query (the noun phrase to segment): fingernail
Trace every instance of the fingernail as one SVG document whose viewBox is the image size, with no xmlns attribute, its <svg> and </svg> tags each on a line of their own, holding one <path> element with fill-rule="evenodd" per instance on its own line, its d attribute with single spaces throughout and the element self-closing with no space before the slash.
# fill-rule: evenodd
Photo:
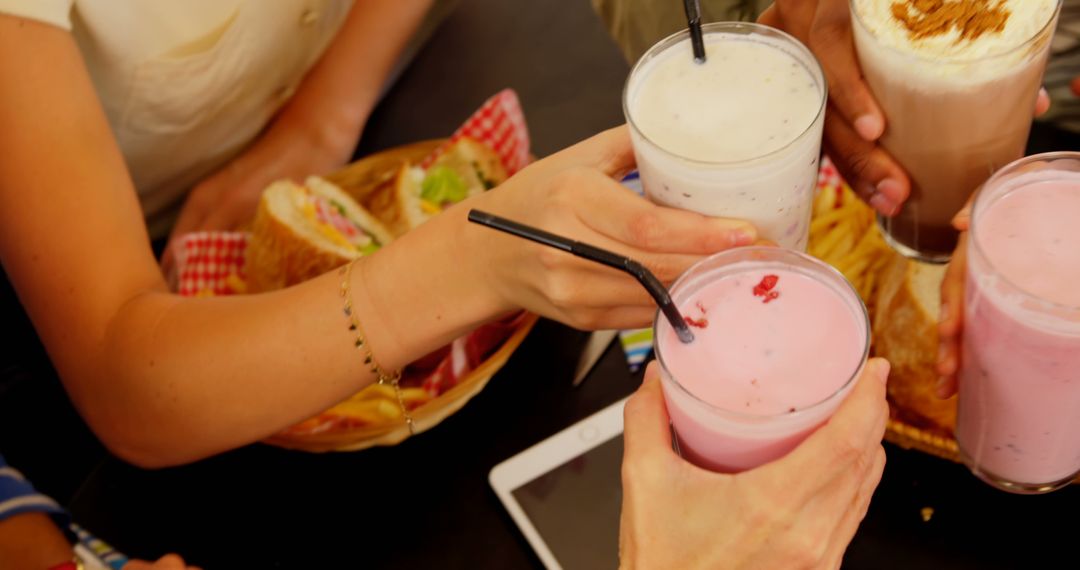
<svg viewBox="0 0 1080 570">
<path fill-rule="evenodd" d="M 884 384 L 887 383 L 888 378 L 891 368 L 891 364 L 887 360 L 881 359 L 876 359 L 875 364 L 876 370 L 873 372 L 878 375 L 878 380 Z"/>
<path fill-rule="evenodd" d="M 895 213 L 896 207 L 894 203 L 885 195 L 879 192 L 875 192 L 868 201 L 872 208 L 886 216 L 890 216 Z"/>
<path fill-rule="evenodd" d="M 947 359 L 946 350 L 946 346 L 944 342 L 940 342 L 938 348 L 936 361 L 938 366 L 943 365 Z"/>
<path fill-rule="evenodd" d="M 743 227 L 735 231 L 735 244 L 738 246 L 744 246 L 753 244 L 757 239 L 757 231 L 751 227 Z"/>
<path fill-rule="evenodd" d="M 877 192 L 887 196 L 894 202 L 900 198 L 903 192 L 903 186 L 900 181 L 891 178 L 887 178 L 877 183 L 876 188 Z"/>
<path fill-rule="evenodd" d="M 873 141 L 878 139 L 882 134 L 884 126 L 881 120 L 876 116 L 867 114 L 859 117 L 855 120 L 854 125 L 855 129 L 862 138 L 868 141 Z"/>
</svg>

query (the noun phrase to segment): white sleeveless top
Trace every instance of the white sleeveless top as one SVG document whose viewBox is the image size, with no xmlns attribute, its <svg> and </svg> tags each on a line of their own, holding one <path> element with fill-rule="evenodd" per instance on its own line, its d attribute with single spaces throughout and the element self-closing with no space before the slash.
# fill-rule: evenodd
<svg viewBox="0 0 1080 570">
<path fill-rule="evenodd" d="M 163 237 L 190 187 L 225 164 L 255 138 L 285 101 L 291 97 L 308 69 L 317 61 L 347 16 L 352 0 L 0 0 L 0 12 L 42 21 L 71 31 L 80 49 L 134 181 L 152 237 Z"/>
</svg>

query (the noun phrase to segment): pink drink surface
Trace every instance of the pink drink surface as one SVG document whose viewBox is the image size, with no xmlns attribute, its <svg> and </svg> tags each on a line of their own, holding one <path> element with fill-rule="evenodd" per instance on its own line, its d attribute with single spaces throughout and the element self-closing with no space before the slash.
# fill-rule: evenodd
<svg viewBox="0 0 1080 570">
<path fill-rule="evenodd" d="M 689 392 L 711 406 L 734 413 L 727 418 L 701 412 L 706 408 L 666 389 L 666 398 L 683 454 L 694 463 L 719 471 L 741 471 L 785 455 L 830 416 L 842 399 L 796 414 L 835 395 L 849 380 L 861 364 L 866 338 L 866 327 L 862 315 L 831 286 L 800 271 L 770 268 L 766 270 L 751 267 L 749 271 L 721 276 L 680 301 L 680 310 L 691 319 L 708 321 L 704 327 L 691 327 L 697 339 L 691 344 L 681 344 L 669 326 L 662 329 L 660 350 L 668 373 Z M 768 274 L 778 277 L 774 287 L 764 294 L 755 295 L 755 289 Z M 779 294 L 770 300 L 769 293 Z"/>
<path fill-rule="evenodd" d="M 1069 478 L 1080 471 L 1080 322 L 1071 322 L 1080 312 L 1064 309 L 1056 313 L 1024 313 L 1024 306 L 1038 305 L 987 277 L 989 270 L 970 258 L 966 297 L 966 317 L 957 432 L 964 453 L 986 474 L 1015 483 L 1047 484 Z M 1080 224 L 1075 217 L 1080 210 L 1080 175 L 1067 180 L 1039 182 L 1008 193 L 987 207 L 977 220 L 980 249 L 998 274 L 1030 295 L 1068 307 L 1080 307 Z"/>
</svg>

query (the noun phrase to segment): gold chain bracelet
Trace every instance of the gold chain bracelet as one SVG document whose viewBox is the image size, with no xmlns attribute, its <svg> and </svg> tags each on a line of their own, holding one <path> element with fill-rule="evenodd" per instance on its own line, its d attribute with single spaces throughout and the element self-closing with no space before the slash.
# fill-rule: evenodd
<svg viewBox="0 0 1080 570">
<path fill-rule="evenodd" d="M 343 312 L 349 324 L 349 330 L 355 334 L 354 346 L 362 352 L 365 364 L 376 377 L 379 384 L 390 384 L 393 388 L 401 411 L 411 434 L 415 434 L 414 420 L 406 406 L 400 387 L 401 369 L 388 373 L 376 362 L 353 306 L 350 287 L 352 269 L 359 258 L 348 263 L 339 270 L 339 274 L 343 277 L 340 293 L 344 301 L 344 308 Z"/>
</svg>

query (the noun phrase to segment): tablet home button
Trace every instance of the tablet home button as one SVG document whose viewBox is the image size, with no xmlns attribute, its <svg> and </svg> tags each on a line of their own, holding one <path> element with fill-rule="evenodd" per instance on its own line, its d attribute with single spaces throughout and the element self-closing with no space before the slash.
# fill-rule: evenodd
<svg viewBox="0 0 1080 570">
<path fill-rule="evenodd" d="M 596 438 L 598 434 L 598 429 L 594 426 L 590 425 L 586 425 L 579 430 L 579 436 L 582 440 L 586 441 L 590 441 Z"/>
</svg>

